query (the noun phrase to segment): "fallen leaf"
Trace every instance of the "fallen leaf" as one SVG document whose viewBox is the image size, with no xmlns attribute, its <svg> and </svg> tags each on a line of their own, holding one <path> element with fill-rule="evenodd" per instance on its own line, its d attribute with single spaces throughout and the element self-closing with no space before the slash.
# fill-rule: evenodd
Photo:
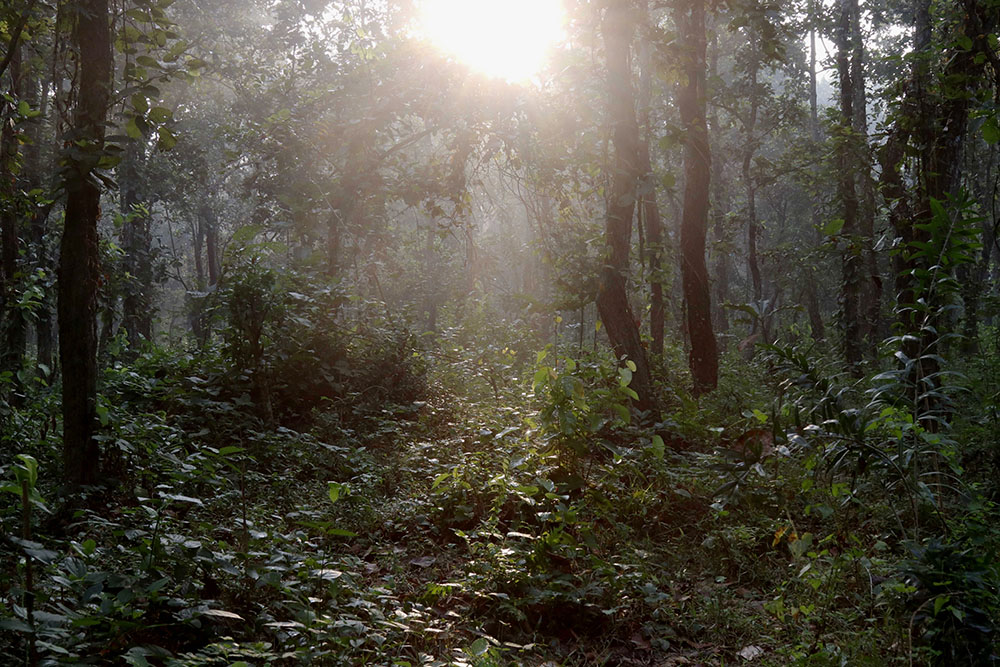
<svg viewBox="0 0 1000 667">
<path fill-rule="evenodd" d="M 763 649 L 754 645 L 749 645 L 740 650 L 737 655 L 742 658 L 748 661 L 751 661 L 759 657 L 765 653 Z"/>
<path fill-rule="evenodd" d="M 436 562 L 436 558 L 432 556 L 425 556 L 425 557 L 414 559 L 409 563 L 418 567 L 425 568 L 429 567 Z"/>
</svg>

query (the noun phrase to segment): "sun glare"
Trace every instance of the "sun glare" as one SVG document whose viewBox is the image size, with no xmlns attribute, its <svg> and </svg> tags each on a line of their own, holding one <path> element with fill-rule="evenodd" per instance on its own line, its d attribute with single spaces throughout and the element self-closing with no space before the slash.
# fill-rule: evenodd
<svg viewBox="0 0 1000 667">
<path fill-rule="evenodd" d="M 540 72 L 550 49 L 562 38 L 564 19 L 560 0 L 423 0 L 418 23 L 420 33 L 438 48 L 484 74 L 514 82 L 529 81 Z"/>
</svg>

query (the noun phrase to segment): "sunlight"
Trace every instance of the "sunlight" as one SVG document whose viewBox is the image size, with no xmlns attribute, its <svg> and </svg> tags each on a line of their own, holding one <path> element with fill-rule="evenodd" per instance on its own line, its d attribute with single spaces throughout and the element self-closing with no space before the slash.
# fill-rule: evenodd
<svg viewBox="0 0 1000 667">
<path fill-rule="evenodd" d="M 424 0 L 418 20 L 418 31 L 438 48 L 484 74 L 514 82 L 530 81 L 542 68 L 549 50 L 562 38 L 564 17 L 560 0 Z"/>
</svg>

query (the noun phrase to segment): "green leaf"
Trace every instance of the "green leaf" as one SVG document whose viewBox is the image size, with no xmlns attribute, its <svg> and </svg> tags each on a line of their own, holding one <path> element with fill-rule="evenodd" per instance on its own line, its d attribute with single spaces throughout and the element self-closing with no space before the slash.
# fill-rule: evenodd
<svg viewBox="0 0 1000 667">
<path fill-rule="evenodd" d="M 839 234 L 842 230 L 845 223 L 844 219 L 832 219 L 825 224 L 822 229 L 823 235 L 832 236 Z"/>
<path fill-rule="evenodd" d="M 998 122 L 998 116 L 994 115 L 986 119 L 981 128 L 984 140 L 987 144 L 992 146 L 1000 142 L 1000 122 Z"/>
<path fill-rule="evenodd" d="M 173 132 L 169 129 L 165 127 L 158 128 L 158 139 L 157 146 L 160 151 L 170 151 L 177 143 L 177 139 Z"/>
<path fill-rule="evenodd" d="M 142 138 L 142 133 L 137 124 L 136 118 L 134 116 L 128 119 L 125 129 L 126 133 L 129 138 L 134 140 L 138 140 Z"/>
<path fill-rule="evenodd" d="M 651 439 L 651 449 L 654 455 L 658 458 L 663 458 L 665 455 L 665 444 L 661 436 L 657 435 L 653 435 Z"/>
<path fill-rule="evenodd" d="M 329 482 L 328 485 L 328 495 L 332 503 L 337 503 L 341 496 L 346 496 L 349 490 L 349 486 L 345 483 Z"/>
<path fill-rule="evenodd" d="M 35 458 L 26 454 L 20 454 L 15 457 L 21 462 L 14 467 L 15 478 L 19 483 L 26 480 L 30 489 L 32 489 L 36 486 L 38 474 L 38 464 Z M 21 492 L 19 487 L 17 493 Z"/>
<path fill-rule="evenodd" d="M 937 616 L 943 607 L 950 601 L 950 597 L 946 595 L 943 595 L 935 599 L 933 613 L 934 616 Z"/>
<path fill-rule="evenodd" d="M 259 233 L 263 231 L 263 227 L 259 225 L 246 225 L 237 230 L 232 236 L 231 242 L 237 246 L 244 246 L 256 237 Z"/>
<path fill-rule="evenodd" d="M 468 654 L 473 657 L 479 657 L 485 654 L 489 649 L 489 642 L 484 638 L 479 638 L 470 645 L 465 651 Z"/>
<path fill-rule="evenodd" d="M 100 422 L 101 426 L 107 427 L 110 421 L 109 415 L 109 411 L 108 407 L 104 405 L 98 404 L 96 407 L 96 412 Z"/>
<path fill-rule="evenodd" d="M 629 409 L 625 406 L 620 404 L 613 404 L 611 407 L 617 414 L 621 420 L 627 424 L 630 423 L 630 413 Z"/>
<path fill-rule="evenodd" d="M 168 108 L 160 106 L 155 106 L 148 112 L 148 116 L 151 121 L 158 124 L 162 124 L 170 121 L 173 116 L 173 112 Z"/>
<path fill-rule="evenodd" d="M 357 533 L 345 529 L 331 528 L 326 531 L 326 533 L 331 536 L 352 538 L 357 536 Z"/>
</svg>

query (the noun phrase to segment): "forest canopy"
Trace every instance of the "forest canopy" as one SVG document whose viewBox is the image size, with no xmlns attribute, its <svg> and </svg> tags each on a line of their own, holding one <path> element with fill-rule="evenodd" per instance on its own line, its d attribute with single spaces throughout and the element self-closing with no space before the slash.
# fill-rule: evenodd
<svg viewBox="0 0 1000 667">
<path fill-rule="evenodd" d="M 4 664 L 257 665 L 995 664 L 1000 658 L 1000 319 L 1000 0 L 9 0 L 0 5 L 0 651 Z"/>
</svg>

